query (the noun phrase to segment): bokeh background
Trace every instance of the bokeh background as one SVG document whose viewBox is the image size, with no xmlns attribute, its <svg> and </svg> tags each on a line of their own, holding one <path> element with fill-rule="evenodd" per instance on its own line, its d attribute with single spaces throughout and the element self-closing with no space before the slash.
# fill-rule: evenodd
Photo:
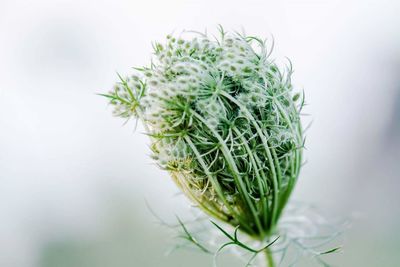
<svg viewBox="0 0 400 267">
<path fill-rule="evenodd" d="M 400 226 L 400 2 L 395 0 L 330 0 L 288 0 L 262 1 L 204 0 L 200 1 L 66 0 L 0 0 L 0 267 L 126 267 L 211 266 L 211 258 L 193 251 L 177 251 L 166 258 L 165 253 L 175 241 L 169 230 L 158 225 L 146 206 L 145 199 L 160 216 L 168 220 L 184 213 L 189 204 L 184 198 L 176 196 L 177 189 L 166 173 L 157 169 L 149 158 L 148 141 L 140 125 L 135 133 L 133 121 L 123 126 L 123 121 L 112 117 L 104 99 L 95 94 L 109 90 L 117 79 L 116 73 L 129 74 L 132 67 L 148 64 L 151 56 L 151 41 L 162 40 L 166 34 L 187 29 L 214 31 L 219 23 L 229 30 L 245 29 L 247 33 L 275 38 L 275 58 L 290 57 L 295 67 L 294 82 L 298 90 L 305 89 L 308 105 L 306 109 L 314 123 L 307 133 L 306 163 L 293 199 L 313 203 L 334 216 L 352 218 L 352 225 L 343 239 L 344 250 L 329 259 L 335 266 L 356 267 L 399 266 Z M 239 266 L 227 255 L 220 266 Z"/>
</svg>

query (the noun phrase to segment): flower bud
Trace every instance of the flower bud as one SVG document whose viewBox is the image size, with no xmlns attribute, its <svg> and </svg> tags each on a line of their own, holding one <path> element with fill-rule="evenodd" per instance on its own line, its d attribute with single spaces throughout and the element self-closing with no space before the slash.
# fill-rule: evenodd
<svg viewBox="0 0 400 267">
<path fill-rule="evenodd" d="M 224 33 L 218 41 L 203 35 L 190 39 L 177 38 L 169 35 L 165 45 L 156 43 L 157 52 L 150 68 L 143 68 L 141 75 L 135 75 L 117 84 L 108 97 L 114 108 L 114 114 L 125 118 L 131 116 L 137 117 L 144 123 L 151 138 L 152 157 L 160 167 L 168 171 L 185 194 L 205 212 L 213 217 L 235 226 L 239 226 L 241 231 L 258 238 L 263 238 L 272 234 L 297 180 L 300 171 L 303 140 L 298 108 L 296 102 L 300 96 L 292 93 L 289 74 L 284 74 L 276 63 L 268 58 L 269 50 L 263 42 L 237 34 Z"/>
</svg>

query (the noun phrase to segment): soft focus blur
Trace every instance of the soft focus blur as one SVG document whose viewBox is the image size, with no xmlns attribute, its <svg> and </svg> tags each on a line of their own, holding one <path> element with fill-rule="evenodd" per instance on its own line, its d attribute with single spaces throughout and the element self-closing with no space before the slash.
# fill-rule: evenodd
<svg viewBox="0 0 400 267">
<path fill-rule="evenodd" d="M 158 169 L 149 158 L 148 140 L 141 126 L 134 132 L 134 123 L 113 118 L 105 99 L 95 94 L 105 92 L 118 80 L 116 73 L 131 74 L 131 67 L 149 64 L 151 53 L 151 41 L 164 39 L 166 34 L 185 30 L 214 31 L 219 22 L 228 30 L 244 30 L 250 34 L 275 38 L 275 58 L 290 57 L 295 69 L 294 80 L 297 90 L 305 90 L 308 105 L 305 112 L 312 115 L 303 119 L 314 122 L 307 134 L 306 164 L 303 169 L 293 199 L 315 204 L 332 216 L 351 218 L 352 223 L 343 240 L 343 251 L 327 259 L 337 266 L 398 266 L 400 243 L 400 174 L 400 2 L 395 0 L 321 1 L 317 0 L 233 1 L 186 1 L 182 0 L 160 1 L 107 0 L 103 1 L 51 0 L 0 0 L 0 267 L 125 267 L 212 266 L 212 259 L 195 251 L 182 250 L 164 256 L 175 242 L 173 233 L 158 224 L 146 205 L 146 200 L 160 217 L 173 221 L 175 214 L 184 215 L 190 203 L 176 195 L 178 190 L 166 173 Z M 242 266 L 229 256 L 223 256 L 221 266 Z"/>
</svg>

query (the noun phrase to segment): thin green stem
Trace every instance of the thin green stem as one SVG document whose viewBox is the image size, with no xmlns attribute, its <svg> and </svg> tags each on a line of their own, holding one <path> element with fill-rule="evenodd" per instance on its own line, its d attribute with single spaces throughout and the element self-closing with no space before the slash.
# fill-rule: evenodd
<svg viewBox="0 0 400 267">
<path fill-rule="evenodd" d="M 280 215 L 289 198 L 294 187 L 296 182 L 296 180 L 299 174 L 301 162 L 301 153 L 298 147 L 296 150 L 294 154 L 295 162 L 294 160 L 295 166 L 292 165 L 292 175 L 284 193 L 283 193 L 281 198 L 279 202 L 278 214 Z M 300 146 L 302 143 L 301 126 L 298 122 L 297 129 L 294 127 L 289 117 L 289 116 L 285 110 L 279 102 L 280 101 L 276 101 L 273 103 L 275 103 L 279 111 L 288 125 L 292 132 L 292 133 L 296 135 L 297 143 L 296 145 Z"/>
<path fill-rule="evenodd" d="M 269 227 L 272 229 L 276 220 L 277 216 L 278 202 L 278 179 L 281 179 L 281 174 L 276 171 L 277 166 L 275 166 L 273 158 L 270 147 L 265 136 L 266 133 L 264 133 L 252 115 L 245 106 L 244 106 L 228 93 L 221 91 L 221 95 L 225 97 L 239 107 L 254 126 L 257 132 L 260 137 L 265 149 L 268 161 L 271 169 L 272 177 L 273 191 L 272 214 Z"/>
<path fill-rule="evenodd" d="M 263 233 L 263 229 L 261 225 L 260 220 L 248 193 L 245 185 L 240 175 L 239 176 L 239 171 L 234 160 L 230 151 L 220 134 L 215 130 L 209 126 L 202 116 L 195 111 L 191 110 L 192 114 L 209 129 L 212 134 L 216 137 L 221 146 L 220 148 L 226 160 L 226 162 L 238 187 L 238 190 L 242 198 L 249 208 L 257 228 L 260 234 Z"/>
<path fill-rule="evenodd" d="M 263 179 L 264 177 L 264 182 L 266 183 L 265 187 L 267 190 L 267 176 L 263 170 L 262 163 L 260 159 L 257 155 L 258 154 L 254 153 L 253 156 L 256 162 L 260 167 L 260 171 L 262 175 Z M 265 208 L 266 208 L 264 215 L 264 220 L 266 225 L 268 226 L 268 222 L 270 215 L 270 210 L 268 202 L 268 200 L 267 199 L 267 204 Z M 267 193 L 266 191 L 265 193 Z"/>
<path fill-rule="evenodd" d="M 268 248 L 264 251 L 266 259 L 267 267 L 273 267 L 277 266 L 275 264 L 271 250 Z"/>
<path fill-rule="evenodd" d="M 254 158 L 253 153 L 248 144 L 247 145 L 247 141 L 236 127 L 233 127 L 233 130 L 239 137 L 249 156 L 250 161 L 255 171 L 256 176 L 260 192 L 261 204 L 261 214 L 259 215 L 263 216 L 266 211 L 267 202 L 265 193 L 264 189 L 264 185 L 262 182 L 263 178 L 265 180 L 266 178 L 262 172 L 261 174 L 263 177 L 260 176 L 260 171 L 256 162 Z"/>
</svg>

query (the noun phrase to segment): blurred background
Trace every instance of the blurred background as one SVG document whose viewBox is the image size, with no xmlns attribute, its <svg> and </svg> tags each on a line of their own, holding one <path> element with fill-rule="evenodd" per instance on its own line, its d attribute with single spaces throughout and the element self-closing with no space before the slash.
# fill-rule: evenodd
<svg viewBox="0 0 400 267">
<path fill-rule="evenodd" d="M 228 30 L 245 29 L 247 33 L 275 39 L 275 58 L 289 57 L 295 66 L 294 81 L 297 90 L 305 90 L 308 105 L 306 109 L 314 123 L 307 133 L 306 163 L 292 199 L 315 204 L 333 216 L 352 218 L 352 226 L 345 235 L 343 252 L 328 258 L 336 266 L 354 267 L 399 266 L 400 232 L 400 93 L 400 2 L 395 0 L 322 1 L 318 0 L 233 1 L 189 0 L 160 1 L 106 0 L 102 1 L 48 0 L 0 0 L 0 267 L 105 267 L 212 266 L 211 258 L 194 251 L 180 251 L 164 256 L 174 242 L 171 231 L 158 225 L 146 206 L 147 200 L 159 216 L 173 221 L 175 214 L 182 215 L 190 204 L 183 197 L 176 197 L 178 190 L 165 172 L 158 170 L 149 157 L 148 140 L 140 126 L 134 133 L 134 122 L 123 125 L 123 121 L 112 117 L 104 99 L 95 94 L 107 91 L 117 80 L 116 72 L 123 74 L 131 73 L 131 67 L 147 65 L 151 56 L 151 41 L 164 39 L 166 34 L 186 29 L 214 31 L 219 22 Z M 242 266 L 229 256 L 224 256 L 220 266 Z"/>
</svg>

